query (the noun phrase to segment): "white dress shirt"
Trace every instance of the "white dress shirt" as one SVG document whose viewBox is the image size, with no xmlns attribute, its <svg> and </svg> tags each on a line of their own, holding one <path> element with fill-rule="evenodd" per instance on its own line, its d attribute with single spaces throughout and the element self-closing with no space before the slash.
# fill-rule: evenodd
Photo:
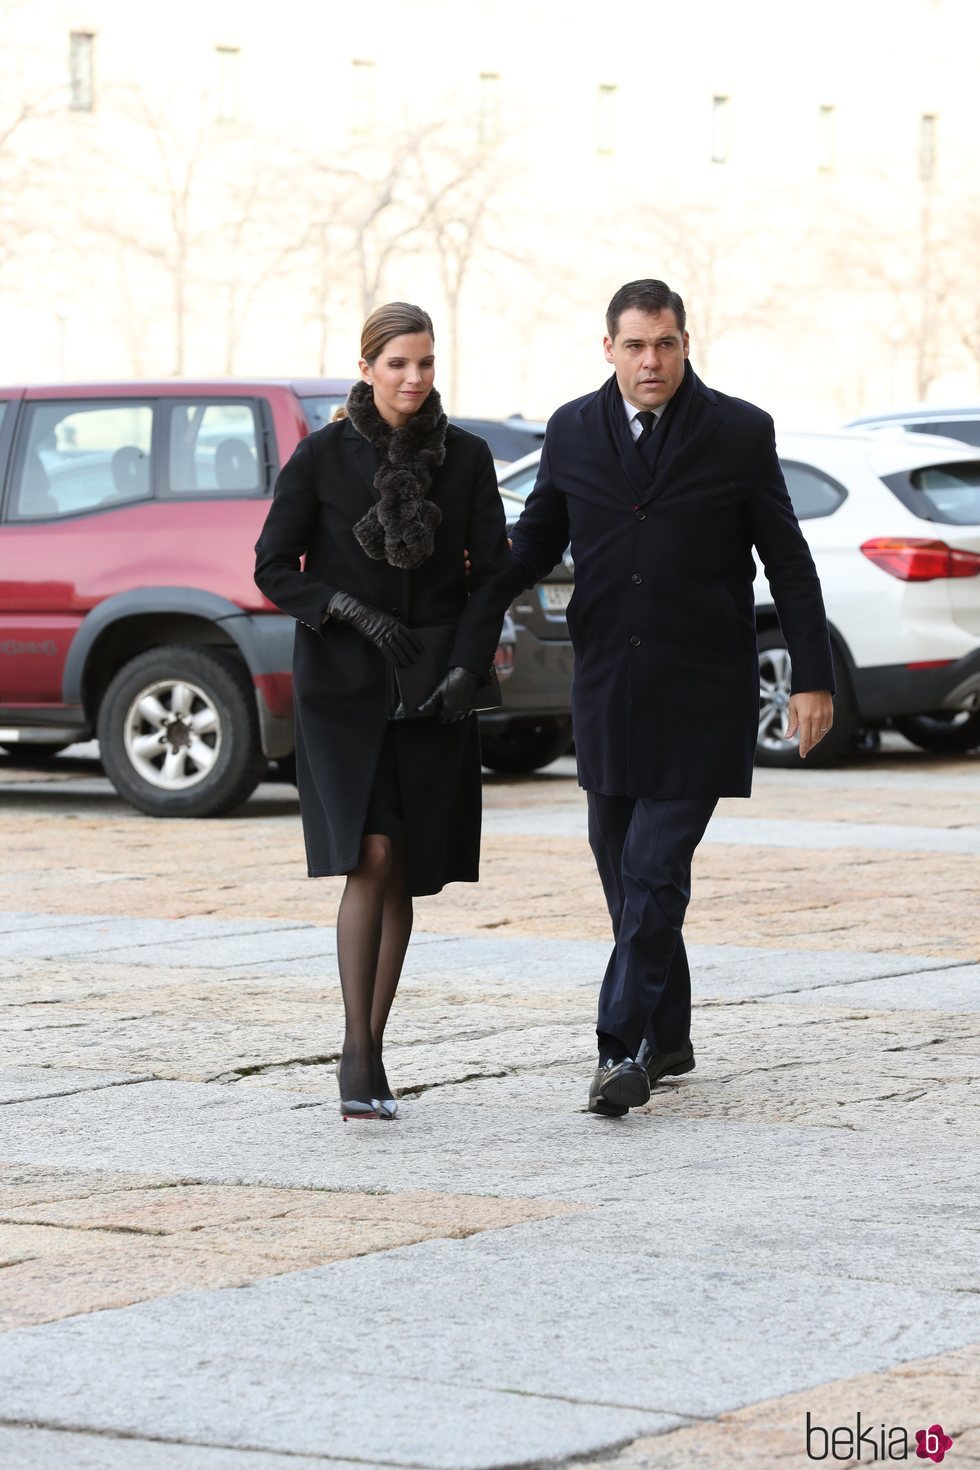
<svg viewBox="0 0 980 1470">
<path fill-rule="evenodd" d="M 623 398 L 623 404 L 632 436 L 635 442 L 639 438 L 643 430 L 643 426 L 638 417 L 641 410 L 636 407 Z M 654 416 L 655 426 L 664 411 L 663 407 L 652 410 Z"/>
</svg>

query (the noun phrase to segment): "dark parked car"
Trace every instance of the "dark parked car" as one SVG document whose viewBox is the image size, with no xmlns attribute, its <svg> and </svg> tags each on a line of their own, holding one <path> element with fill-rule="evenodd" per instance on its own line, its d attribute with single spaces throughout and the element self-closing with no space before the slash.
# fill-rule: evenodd
<svg viewBox="0 0 980 1470">
<path fill-rule="evenodd" d="M 273 759 L 289 769 L 293 747 L 291 654 L 294 624 L 264 599 L 252 583 L 253 549 L 279 468 L 308 429 L 328 420 L 350 387 L 345 380 L 243 381 L 226 380 L 0 388 L 0 745 L 37 755 L 98 734 L 104 767 L 120 794 L 144 811 L 163 817 L 222 814 L 247 798 Z M 527 741 L 535 721 L 568 720 L 570 666 L 560 642 L 550 647 L 508 616 L 496 659 L 505 687 L 506 710 L 487 718 L 486 759 L 515 767 L 515 748 L 534 769 L 542 744 Z"/>
<path fill-rule="evenodd" d="M 452 422 L 484 439 L 488 444 L 499 469 L 542 447 L 546 426 L 544 422 L 525 420 L 521 415 L 513 415 L 505 420 L 478 418 L 452 418 Z"/>
</svg>

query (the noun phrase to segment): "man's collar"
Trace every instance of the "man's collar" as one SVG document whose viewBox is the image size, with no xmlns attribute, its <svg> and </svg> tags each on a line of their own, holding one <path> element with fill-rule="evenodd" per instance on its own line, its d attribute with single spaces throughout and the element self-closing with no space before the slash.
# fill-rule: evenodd
<svg viewBox="0 0 980 1470">
<path fill-rule="evenodd" d="M 620 390 L 620 395 L 624 409 L 625 409 L 628 423 L 630 424 L 642 410 L 638 408 L 625 399 Z M 650 410 L 654 413 L 655 419 L 659 419 L 663 412 L 666 405 L 662 405 L 656 409 Z"/>
</svg>

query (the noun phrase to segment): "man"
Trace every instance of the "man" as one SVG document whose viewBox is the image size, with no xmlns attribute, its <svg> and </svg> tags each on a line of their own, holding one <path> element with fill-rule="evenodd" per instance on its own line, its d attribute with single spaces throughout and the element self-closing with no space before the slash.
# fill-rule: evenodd
<svg viewBox="0 0 980 1470">
<path fill-rule="evenodd" d="M 587 791 L 590 841 L 610 913 L 615 942 L 600 992 L 597 1025 L 599 1061 L 589 1096 L 589 1111 L 617 1117 L 646 1102 L 658 1078 L 692 1071 L 690 975 L 681 932 L 688 901 L 692 858 L 720 796 L 749 797 L 759 712 L 759 678 L 753 594 L 753 545 L 761 555 L 790 653 L 794 676 L 787 739 L 798 733 L 803 758 L 832 726 L 833 660 L 818 580 L 777 460 L 772 419 L 755 406 L 707 388 L 691 370 L 683 301 L 662 281 L 641 279 L 617 290 L 607 312 L 604 350 L 615 371 L 601 389 L 558 408 L 548 424 L 536 485 L 513 534 L 514 591 L 532 586 L 552 568 L 570 541 L 576 580 L 567 622 L 575 653 L 573 712 L 580 785 Z"/>
</svg>

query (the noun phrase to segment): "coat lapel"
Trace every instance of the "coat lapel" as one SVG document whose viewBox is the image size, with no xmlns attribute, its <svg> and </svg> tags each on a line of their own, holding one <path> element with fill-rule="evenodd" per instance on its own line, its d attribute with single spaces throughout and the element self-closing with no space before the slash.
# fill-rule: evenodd
<svg viewBox="0 0 980 1470">
<path fill-rule="evenodd" d="M 343 420 L 343 437 L 345 449 L 348 453 L 353 470 L 364 486 L 372 502 L 377 502 L 380 497 L 375 487 L 374 482 L 378 467 L 378 454 L 373 445 L 358 432 L 348 417 Z"/>
</svg>

